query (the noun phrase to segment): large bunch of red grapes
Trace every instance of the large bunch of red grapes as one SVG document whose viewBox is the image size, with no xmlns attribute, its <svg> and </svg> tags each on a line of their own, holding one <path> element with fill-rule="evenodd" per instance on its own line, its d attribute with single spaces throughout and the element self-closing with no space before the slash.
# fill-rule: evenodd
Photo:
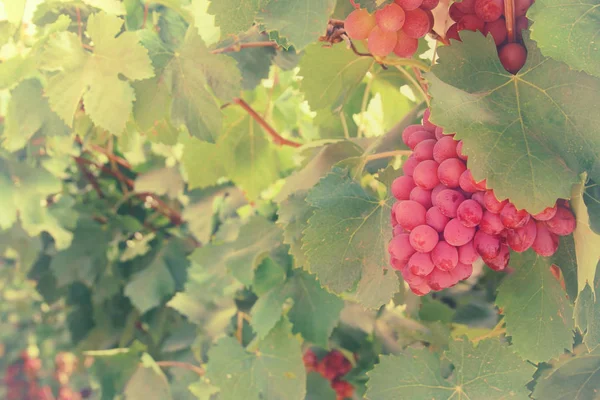
<svg viewBox="0 0 600 400">
<path fill-rule="evenodd" d="M 461 41 L 458 32 L 463 30 L 478 31 L 487 36 L 488 34 L 492 36 L 497 47 L 499 58 L 505 69 L 513 74 L 519 71 L 525 63 L 527 54 L 525 47 L 521 43 L 508 41 L 508 35 L 504 13 L 504 0 L 462 0 L 451 5 L 449 11 L 450 16 L 455 23 L 449 27 L 445 37 Z M 533 0 L 514 0 L 515 28 L 516 39 L 520 41 L 522 30 L 527 29 L 529 23 L 525 15 L 529 7 L 533 4 Z"/>
<path fill-rule="evenodd" d="M 434 18 L 431 12 L 438 4 L 440 0 L 395 0 L 394 3 L 388 4 L 371 15 L 366 9 L 358 9 L 349 14 L 344 25 L 345 31 L 351 39 L 360 40 L 367 39 L 368 48 L 371 54 L 378 57 L 384 57 L 392 53 L 403 58 L 410 58 L 418 49 L 418 39 L 423 37 L 433 28 Z"/>
<path fill-rule="evenodd" d="M 462 153 L 462 142 L 454 140 L 453 134 L 444 134 L 442 129 L 429 122 L 429 110 L 426 110 L 422 125 L 410 125 L 403 131 L 402 139 L 413 151 L 402 167 L 404 175 L 394 180 L 390 189 L 397 200 L 392 208 L 391 217 L 394 235 L 388 246 L 392 268 L 400 271 L 413 292 L 418 295 L 424 295 L 432 291 L 440 291 L 470 277 L 473 263 L 480 258 L 493 270 L 505 270 L 510 260 L 510 249 L 516 252 L 523 252 L 530 248 L 542 256 L 550 256 L 556 252 L 559 244 L 559 237 L 572 233 L 575 228 L 575 219 L 567 202 L 562 200 L 538 214 L 530 215 L 527 211 L 518 209 L 508 200 L 499 201 L 492 190 L 488 189 L 485 181 L 476 182 L 467 166 L 467 156 Z"/>
<path fill-rule="evenodd" d="M 337 350 L 330 351 L 320 360 L 313 350 L 309 349 L 305 353 L 303 357 L 304 364 L 308 372 L 313 371 L 317 372 L 330 382 L 332 388 L 336 393 L 337 400 L 342 400 L 353 397 L 354 391 L 354 386 L 341 378 L 348 373 L 352 369 L 352 365 L 348 359 L 341 352 Z"/>
</svg>

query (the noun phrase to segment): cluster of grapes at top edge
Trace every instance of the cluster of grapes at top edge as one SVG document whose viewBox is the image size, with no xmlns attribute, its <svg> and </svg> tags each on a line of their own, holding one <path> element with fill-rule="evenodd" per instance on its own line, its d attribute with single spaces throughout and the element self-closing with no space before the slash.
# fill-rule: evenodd
<svg viewBox="0 0 600 400">
<path fill-rule="evenodd" d="M 320 360 L 313 350 L 308 349 L 303 356 L 303 361 L 307 371 L 314 371 L 318 373 L 330 382 L 332 389 L 336 392 L 337 400 L 342 400 L 352 398 L 354 391 L 354 386 L 348 382 L 342 379 L 352 368 L 351 362 L 338 350 L 333 350 L 328 353 Z"/>
<path fill-rule="evenodd" d="M 508 35 L 504 13 L 504 0 L 464 0 L 451 4 L 448 15 L 456 22 L 447 29 L 446 39 L 460 40 L 458 32 L 465 30 L 482 32 L 486 37 L 489 33 L 493 38 L 498 50 L 499 59 L 506 70 L 514 74 L 520 70 L 525 63 L 527 55 L 526 49 L 521 43 L 508 41 Z M 522 41 L 522 31 L 528 28 L 529 22 L 525 15 L 534 0 L 514 0 L 515 28 L 516 41 Z"/>
<path fill-rule="evenodd" d="M 559 237 L 573 233 L 576 222 L 568 203 L 563 200 L 535 215 L 530 215 L 527 211 L 518 209 L 508 200 L 499 201 L 492 190 L 486 187 L 486 181 L 475 181 L 466 163 L 468 157 L 462 152 L 463 141 L 456 141 L 453 134 L 444 134 L 442 128 L 429 122 L 429 110 L 425 111 L 422 125 L 410 125 L 403 131 L 402 139 L 413 151 L 402 167 L 404 175 L 394 180 L 390 189 L 397 201 L 392 207 L 391 216 L 393 237 L 388 246 L 392 267 L 400 271 L 413 292 L 419 295 L 448 288 L 471 276 L 473 263 L 481 257 L 490 268 L 497 271 L 504 270 L 510 261 L 510 249 L 516 252 L 523 252 L 530 248 L 542 256 L 551 256 L 559 247 Z"/>
<path fill-rule="evenodd" d="M 384 57 L 392 53 L 403 58 L 410 58 L 418 49 L 418 39 L 423 37 L 433 28 L 434 18 L 431 12 L 438 4 L 440 0 L 395 0 L 394 3 L 388 4 L 371 15 L 366 9 L 358 9 L 349 14 L 344 25 L 345 31 L 351 39 L 358 40 L 367 39 L 368 48 L 371 54 L 378 57 Z"/>
</svg>

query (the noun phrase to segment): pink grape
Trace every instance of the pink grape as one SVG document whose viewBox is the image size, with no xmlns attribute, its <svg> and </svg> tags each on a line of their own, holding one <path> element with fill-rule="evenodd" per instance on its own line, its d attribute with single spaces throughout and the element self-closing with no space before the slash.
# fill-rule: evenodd
<svg viewBox="0 0 600 400">
<path fill-rule="evenodd" d="M 449 271 L 455 268 L 458 262 L 459 257 L 457 248 L 451 245 L 444 241 L 439 241 L 431 252 L 431 258 L 433 262 L 436 267 L 445 271 Z"/>
<path fill-rule="evenodd" d="M 474 246 L 473 241 L 469 241 L 469 242 L 459 247 L 458 248 L 459 262 L 461 263 L 470 265 L 474 263 L 480 256 L 476 250 Z"/>
<path fill-rule="evenodd" d="M 440 163 L 448 159 L 455 158 L 457 157 L 456 149 L 457 143 L 453 138 L 449 136 L 445 136 L 438 140 L 434 147 L 433 152 L 433 158 L 436 162 Z"/>
<path fill-rule="evenodd" d="M 401 260 L 396 258 L 392 256 L 390 260 L 390 263 L 393 269 L 397 270 L 402 272 L 406 267 L 408 262 L 408 260 L 404 259 Z"/>
<path fill-rule="evenodd" d="M 405 176 L 413 177 L 414 170 L 419 163 L 419 161 L 411 155 L 408 159 L 403 162 L 402 167 L 403 172 Z"/>
<path fill-rule="evenodd" d="M 504 0 L 476 0 L 474 6 L 475 14 L 482 20 L 486 22 L 490 22 L 498 20 L 502 16 L 504 9 Z"/>
<path fill-rule="evenodd" d="M 527 56 L 527 52 L 524 46 L 518 43 L 508 43 L 501 48 L 498 54 L 500 61 L 506 70 L 512 74 L 516 74 L 524 65 L 526 61 Z"/>
<path fill-rule="evenodd" d="M 405 58 L 411 58 L 416 52 L 419 44 L 418 39 L 412 38 L 406 35 L 405 31 L 399 30 L 397 34 L 398 38 L 396 45 L 393 51 L 398 57 Z"/>
<path fill-rule="evenodd" d="M 477 251 L 483 258 L 492 259 L 496 257 L 499 253 L 501 245 L 500 237 L 496 236 L 489 235 L 479 230 L 475 235 L 473 240 L 474 242 L 474 246 Z"/>
<path fill-rule="evenodd" d="M 471 199 L 472 199 L 478 202 L 481 206 L 485 208 L 484 196 L 484 192 L 477 192 L 472 194 Z"/>
<path fill-rule="evenodd" d="M 407 232 L 398 224 L 397 225 L 397 221 L 395 221 L 396 224 L 393 229 L 393 236 L 396 236 L 402 234 Z M 394 215 L 394 221 L 395 219 L 395 213 Z"/>
<path fill-rule="evenodd" d="M 403 269 L 402 274 L 403 277 L 406 282 L 411 286 L 418 286 L 422 284 L 427 282 L 427 281 L 426 277 L 419 276 L 412 273 L 410 268 L 408 264 L 407 263 L 407 267 Z M 409 262 L 410 264 L 410 259 Z"/>
<path fill-rule="evenodd" d="M 440 184 L 433 188 L 432 191 L 432 203 L 435 207 L 438 203 L 437 202 L 437 196 L 441 191 L 449 189 L 446 186 L 440 183 Z"/>
<path fill-rule="evenodd" d="M 404 10 L 408 11 L 413 10 L 418 8 L 422 5 L 423 1 L 424 0 L 394 0 L 396 4 L 403 8 Z"/>
<path fill-rule="evenodd" d="M 430 121 L 431 112 L 429 108 L 428 108 L 424 111 L 422 119 L 422 124 L 426 129 L 431 131 L 434 132 L 437 127 L 437 126 Z"/>
<path fill-rule="evenodd" d="M 435 139 L 435 134 L 436 133 L 428 131 L 423 130 L 415 132 L 408 137 L 407 144 L 411 149 L 413 149 L 420 143 L 425 140 L 431 139 Z"/>
<path fill-rule="evenodd" d="M 534 219 L 530 219 L 523 227 L 513 230 L 509 230 L 507 233 L 507 242 L 511 249 L 515 251 L 520 253 L 525 251 L 530 248 L 535 240 L 537 233 L 536 223 Z"/>
<path fill-rule="evenodd" d="M 501 245 L 497 255 L 494 257 L 482 257 L 484 262 L 493 270 L 497 271 L 501 271 L 505 269 L 508 265 L 510 258 L 510 250 L 505 244 Z"/>
<path fill-rule="evenodd" d="M 533 0 L 515 0 L 514 2 L 514 6 L 515 16 L 517 17 L 521 17 L 526 15 L 526 13 L 533 2 Z"/>
<path fill-rule="evenodd" d="M 559 236 L 549 231 L 546 225 L 546 223 L 542 222 L 536 221 L 536 237 L 532 245 L 533 250 L 538 254 L 542 256 L 547 257 L 551 256 L 557 251 L 559 244 Z"/>
<path fill-rule="evenodd" d="M 456 266 L 453 270 L 449 271 L 452 277 L 457 281 L 459 281 L 467 279 L 472 275 L 473 269 L 472 264 L 466 264 L 459 261 Z"/>
<path fill-rule="evenodd" d="M 426 224 L 432 227 L 438 232 L 443 232 L 446 225 L 450 219 L 446 216 L 442 214 L 440 210 L 435 205 L 427 210 L 426 217 Z"/>
<path fill-rule="evenodd" d="M 409 258 L 407 266 L 412 274 L 423 277 L 429 275 L 434 268 L 434 265 L 430 255 L 430 253 L 422 253 L 416 252 Z"/>
<path fill-rule="evenodd" d="M 464 171 L 459 180 L 459 184 L 461 188 L 467 192 L 473 193 L 477 191 L 486 191 L 486 181 L 485 179 L 479 182 L 476 182 L 472 175 L 471 171 L 468 169 Z"/>
<path fill-rule="evenodd" d="M 437 206 L 444 215 L 451 218 L 455 218 L 457 215 L 457 210 L 459 206 L 465 199 L 463 194 L 455 190 L 450 189 L 446 189 L 438 193 L 436 197 Z"/>
<path fill-rule="evenodd" d="M 437 268 L 433 268 L 435 269 L 427 277 L 427 281 L 429 285 L 432 289 L 437 291 L 445 289 L 450 287 L 454 285 L 458 282 L 449 272 L 441 270 Z"/>
<path fill-rule="evenodd" d="M 417 124 L 413 125 L 410 125 L 403 130 L 402 135 L 402 140 L 408 147 L 408 140 L 411 135 L 416 132 L 425 130 L 425 131 L 429 130 L 427 128 L 421 125 L 415 125 Z"/>
<path fill-rule="evenodd" d="M 439 240 L 439 234 L 433 228 L 428 225 L 421 225 L 416 227 L 411 231 L 410 236 L 410 243 L 415 250 L 419 252 L 426 253 L 431 252 L 438 242 Z"/>
<path fill-rule="evenodd" d="M 524 226 L 528 222 L 530 218 L 530 214 L 525 210 L 517 210 L 513 204 L 509 202 L 502 209 L 500 213 L 500 217 L 503 225 L 507 228 L 512 229 L 517 229 Z"/>
<path fill-rule="evenodd" d="M 391 239 L 388 245 L 388 252 L 395 258 L 401 260 L 408 260 L 415 252 L 410 243 L 409 234 L 403 233 Z"/>
<path fill-rule="evenodd" d="M 458 9 L 464 14 L 474 14 L 475 12 L 474 8 L 475 6 L 475 0 L 462 0 L 464 1 L 453 3 L 456 4 Z"/>
<path fill-rule="evenodd" d="M 426 160 L 419 163 L 415 168 L 413 174 L 413 178 L 416 185 L 424 189 L 430 190 L 437 186 L 440 183 L 437 175 L 438 163 L 432 160 Z"/>
<path fill-rule="evenodd" d="M 380 27 L 376 26 L 370 33 L 368 39 L 368 46 L 369 52 L 375 56 L 382 57 L 386 56 L 392 52 L 396 44 L 397 40 L 397 35 L 395 32 L 383 31 Z"/>
<path fill-rule="evenodd" d="M 489 33 L 493 38 L 496 45 L 497 46 L 501 45 L 506 39 L 507 35 L 506 22 L 502 17 L 494 21 L 486 23 L 484 28 L 483 33 L 487 37 Z"/>
<path fill-rule="evenodd" d="M 539 221 L 546 221 L 552 218 L 556 215 L 557 211 L 557 206 L 556 203 L 553 207 L 549 207 L 545 208 L 542 212 L 531 216 L 535 219 Z"/>
<path fill-rule="evenodd" d="M 459 188 L 459 180 L 462 173 L 467 169 L 463 161 L 457 158 L 449 158 L 440 163 L 438 169 L 438 175 L 439 181 L 445 185 L 450 188 Z"/>
<path fill-rule="evenodd" d="M 458 158 L 463 159 L 461 160 L 467 161 L 468 157 L 467 155 L 463 153 L 463 142 L 461 141 L 459 141 L 457 145 L 456 150 Z"/>
<path fill-rule="evenodd" d="M 396 219 L 401 227 L 408 231 L 412 231 L 417 226 L 425 224 L 426 209 L 420 203 L 410 200 L 404 200 L 395 204 Z"/>
<path fill-rule="evenodd" d="M 376 20 L 374 16 L 368 13 L 368 11 L 364 9 L 357 9 L 350 13 L 346 19 L 344 25 L 345 31 L 351 39 L 360 40 L 367 39 L 371 31 L 376 25 Z"/>
<path fill-rule="evenodd" d="M 504 205 L 509 201 L 505 200 L 501 202 L 496 198 L 493 191 L 492 190 L 488 190 L 484 195 L 484 200 L 485 208 L 489 211 L 496 214 L 499 214 L 504 206 Z"/>
<path fill-rule="evenodd" d="M 391 188 L 392 193 L 397 200 L 408 200 L 410 195 L 411 190 L 416 186 L 412 178 L 408 176 L 400 176 L 393 181 Z"/>
<path fill-rule="evenodd" d="M 476 229 L 472 227 L 466 227 L 457 219 L 451 219 L 445 226 L 443 235 L 446 242 L 453 246 L 459 247 L 464 245 L 471 241 L 474 237 Z"/>
<path fill-rule="evenodd" d="M 432 191 L 423 189 L 417 186 L 418 187 L 413 188 L 410 194 L 410 200 L 412 200 L 416 201 L 421 204 L 427 209 L 428 209 L 433 206 L 432 205 L 431 196 L 431 192 Z"/>
<path fill-rule="evenodd" d="M 419 296 L 423 296 L 427 294 L 432 290 L 426 281 L 424 281 L 419 285 L 409 285 L 410 290 L 415 294 Z"/>
<path fill-rule="evenodd" d="M 375 16 L 378 27 L 387 32 L 396 32 L 401 29 L 404 23 L 405 19 L 405 10 L 397 4 L 391 3 L 393 4 L 389 4 L 375 12 Z"/>
<path fill-rule="evenodd" d="M 440 127 L 436 127 L 435 132 L 435 136 L 438 141 L 444 137 L 445 137 L 443 130 L 444 129 Z"/>
<path fill-rule="evenodd" d="M 421 9 L 426 10 L 431 10 L 435 9 L 438 5 L 439 4 L 439 0 L 423 0 L 423 2 L 420 7 Z"/>
<path fill-rule="evenodd" d="M 427 13 L 421 9 L 417 8 L 417 9 L 406 11 L 406 16 L 404 24 L 402 29 L 406 34 L 408 36 L 417 39 L 423 37 L 430 31 L 431 27 L 430 19 Z"/>
<path fill-rule="evenodd" d="M 463 16 L 459 22 L 457 23 L 457 27 L 458 31 L 466 30 L 473 31 L 478 31 L 482 32 L 485 26 L 485 22 L 475 15 L 469 14 Z"/>
<path fill-rule="evenodd" d="M 428 139 L 423 141 L 416 145 L 414 149 L 413 154 L 417 160 L 421 161 L 428 160 L 433 160 L 433 155 L 434 147 L 437 142 L 435 139 Z"/>
<path fill-rule="evenodd" d="M 551 232 L 560 236 L 565 236 L 571 234 L 575 229 L 576 225 L 576 221 L 574 216 L 571 211 L 563 207 L 557 207 L 557 210 L 555 216 L 545 222 L 547 229 Z"/>
<path fill-rule="evenodd" d="M 500 215 L 492 213 L 486 210 L 483 214 L 482 218 L 479 224 L 479 227 L 481 231 L 489 235 L 499 235 L 505 228 L 500 217 Z"/>
<path fill-rule="evenodd" d="M 464 225 L 468 227 L 474 227 L 480 224 L 483 214 L 483 209 L 475 200 L 467 199 L 460 204 L 457 210 L 457 219 Z"/>
</svg>

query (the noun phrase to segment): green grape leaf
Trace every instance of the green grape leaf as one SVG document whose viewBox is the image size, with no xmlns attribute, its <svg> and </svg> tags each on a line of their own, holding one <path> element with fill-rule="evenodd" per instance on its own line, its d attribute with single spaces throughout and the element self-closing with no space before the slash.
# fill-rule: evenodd
<svg viewBox="0 0 600 400">
<path fill-rule="evenodd" d="M 524 33 L 528 56 L 526 64 L 515 76 L 506 72 L 498 59 L 496 47 L 491 37 L 484 37 L 477 32 L 461 32 L 462 41 L 439 50 L 440 61 L 427 76 L 433 97 L 431 121 L 445 128 L 445 132 L 456 132 L 456 139 L 463 140 L 465 153 L 469 156 L 468 165 L 476 179 L 487 179 L 488 186 L 494 189 L 499 199 L 509 198 L 519 208 L 536 213 L 555 203 L 557 198 L 570 198 L 572 185 L 578 183 L 580 173 L 591 170 L 594 163 L 600 161 L 600 117 L 587 111 L 590 104 L 595 104 L 600 86 L 600 81 L 583 73 L 572 71 L 565 64 L 543 57 L 535 44 Z"/>
<path fill-rule="evenodd" d="M 133 374 L 129 380 L 124 390 L 125 400 L 168 400 L 172 399 L 171 392 L 167 378 L 158 365 L 149 354 L 144 353 L 141 358 L 141 364 Z"/>
<path fill-rule="evenodd" d="M 206 142 L 190 137 L 183 140 L 184 147 L 181 162 L 187 176 L 187 182 L 190 189 L 199 188 L 205 188 L 216 184 L 218 179 L 227 175 L 226 166 L 223 160 L 229 155 L 226 148 L 220 145 Z"/>
<path fill-rule="evenodd" d="M 310 372 L 307 376 L 306 389 L 307 391 L 305 400 L 318 400 L 331 399 L 336 398 L 336 394 L 332 387 L 330 382 L 318 373 L 316 372 Z"/>
<path fill-rule="evenodd" d="M 234 60 L 225 55 L 213 54 L 209 51 L 195 28 L 191 27 L 187 32 L 181 48 L 175 53 L 165 72 L 172 80 L 171 94 L 174 100 L 171 110 L 171 116 L 174 121 L 185 125 L 192 135 L 202 140 L 213 142 L 218 138 L 221 131 L 222 119 L 219 102 L 216 100 L 228 101 L 239 94 L 241 87 L 241 76 Z"/>
<path fill-rule="evenodd" d="M 454 365 L 455 369 L 451 377 L 446 380 L 442 374 L 442 366 L 438 357 L 428 349 L 409 349 L 399 355 L 381 357 L 381 362 L 368 374 L 370 378 L 367 387 L 366 398 L 373 400 L 434 399 L 438 400 L 449 399 L 484 399 L 488 400 L 513 398 L 518 399 L 528 399 L 529 390 L 525 386 L 532 378 L 535 367 L 515 355 L 510 347 L 495 339 L 481 341 L 475 346 L 464 337 L 450 343 L 449 349 L 446 353 L 446 358 Z"/>
<path fill-rule="evenodd" d="M 183 193 L 184 189 L 184 182 L 177 168 L 169 167 L 158 168 L 139 175 L 137 177 L 134 183 L 134 190 L 139 193 L 153 193 L 159 195 L 164 195 L 170 198 L 175 199 Z"/>
<path fill-rule="evenodd" d="M 170 107 L 172 100 L 168 87 L 165 81 L 157 78 L 153 78 L 134 83 L 133 86 L 136 93 L 136 100 L 133 106 L 133 116 L 139 130 L 145 134 L 150 141 L 172 145 L 176 144 L 179 132 L 172 126 L 170 116 Z"/>
<path fill-rule="evenodd" d="M 118 0 L 82 0 L 82 2 L 92 7 L 97 8 L 110 14 L 121 15 L 125 14 L 125 9 L 123 3 Z"/>
<path fill-rule="evenodd" d="M 589 353 L 582 353 L 566 359 L 551 369 L 546 371 L 542 376 L 538 378 L 531 398 L 538 400 L 583 400 L 596 399 L 600 388 L 600 348 L 596 348 L 595 350 Z"/>
<path fill-rule="evenodd" d="M 273 288 L 283 284 L 286 280 L 286 269 L 279 263 L 270 257 L 266 257 L 256 270 L 252 286 L 252 291 L 258 296 L 262 296 Z"/>
<path fill-rule="evenodd" d="M 31 57 L 26 57 L 19 55 L 3 61 L 0 65 L 0 89 L 6 89 L 11 88 L 26 79 L 34 75 L 36 72 L 35 58 Z"/>
<path fill-rule="evenodd" d="M 596 0 L 588 2 L 580 2 L 573 0 L 544 0 L 534 3 L 527 13 L 527 17 L 534 21 L 531 31 L 532 39 L 536 41 L 540 49 L 544 55 L 566 63 L 575 70 L 582 70 L 592 75 L 600 77 L 600 46 L 596 40 L 598 33 L 598 23 L 600 19 L 600 3 Z"/>
<path fill-rule="evenodd" d="M 43 97 L 41 84 L 36 80 L 28 80 L 23 82 L 11 91 L 11 99 L 8 108 L 5 121 L 5 128 L 2 134 L 2 146 L 10 151 L 15 151 L 23 148 L 32 136 L 38 133 L 45 136 L 64 135 L 68 134 L 68 128 L 49 107 L 47 99 Z"/>
<path fill-rule="evenodd" d="M 303 77 L 301 88 L 312 110 L 317 110 L 326 108 L 337 109 L 345 104 L 374 63 L 373 59 L 366 57 L 359 57 L 351 51 L 343 46 L 324 47 L 322 44 L 316 43 L 306 48 L 305 53 L 300 62 L 300 70 L 299 75 Z"/>
<path fill-rule="evenodd" d="M 391 238 L 390 219 L 390 208 L 394 200 L 391 195 L 384 199 L 379 199 L 365 190 L 360 184 L 352 179 L 347 171 L 336 167 L 315 186 L 308 194 L 307 201 L 315 210 L 313 215 L 309 220 L 302 239 L 305 253 L 309 262 L 310 269 L 324 286 L 336 293 L 340 293 L 354 289 L 357 283 L 359 288 L 372 281 L 374 276 L 383 275 L 388 264 L 387 243 Z M 397 290 L 397 285 L 386 285 L 385 289 L 374 293 L 376 297 L 370 299 L 371 306 L 376 303 L 380 305 L 388 301 Z M 393 280 L 398 278 L 393 274 L 386 274 Z"/>
<path fill-rule="evenodd" d="M 255 353 L 251 353 L 244 349 L 234 338 L 226 337 L 219 340 L 209 351 L 208 355 L 207 376 L 212 384 L 220 387 L 220 400 L 234 400 L 245 399 L 249 400 L 270 399 L 303 400 L 305 395 L 306 372 L 303 363 L 300 343 L 291 333 L 290 323 L 283 318 L 272 331 L 263 339 L 259 341 Z"/>
<path fill-rule="evenodd" d="M 575 251 L 577 256 L 578 280 L 578 290 L 581 291 L 586 287 L 587 283 L 593 283 L 596 273 L 596 269 L 600 255 L 600 235 L 594 232 L 590 226 L 590 217 L 584 200 L 585 180 L 583 178 L 581 184 L 573 186 L 571 205 L 576 216 L 577 225 L 573 235 L 575 243 Z M 590 287 L 595 293 L 595 286 Z"/>
<path fill-rule="evenodd" d="M 336 0 L 304 0 L 300 2 L 296 0 L 280 0 L 276 1 L 271 1 L 261 7 L 256 20 L 265 25 L 267 31 L 277 31 L 279 36 L 286 40 L 286 48 L 293 44 L 297 51 L 303 50 L 306 46 L 315 41 L 325 32 L 329 18 L 335 7 Z"/>
<path fill-rule="evenodd" d="M 289 252 L 294 258 L 294 265 L 308 270 L 308 261 L 302 248 L 302 234 L 308 225 L 308 221 L 315 209 L 306 202 L 307 191 L 299 191 L 292 194 L 280 204 L 278 211 L 278 224 L 281 225 L 284 231 L 284 243 L 289 245 Z"/>
<path fill-rule="evenodd" d="M 584 290 L 580 292 L 575 305 L 575 322 L 578 327 L 584 334 L 583 341 L 587 348 L 591 350 L 600 346 L 600 302 L 589 284 L 586 284 Z"/>
<path fill-rule="evenodd" d="M 507 334 L 512 337 L 513 350 L 524 358 L 534 362 L 545 361 L 563 354 L 565 349 L 571 349 L 573 342 L 573 307 L 557 279 L 553 275 L 550 268 L 554 261 L 554 257 L 544 257 L 537 255 L 532 249 L 524 253 L 511 253 L 511 265 L 516 271 L 504 279 L 499 289 L 495 304 L 503 310 Z"/>
<path fill-rule="evenodd" d="M 208 13 L 215 16 L 215 23 L 220 28 L 222 37 L 239 34 L 248 30 L 254 22 L 257 12 L 261 6 L 261 0 L 211 0 L 208 9 Z"/>
<path fill-rule="evenodd" d="M 571 235 L 560 238 L 560 245 L 557 251 L 552 258 L 553 263 L 560 268 L 565 282 L 565 288 L 571 302 L 574 302 L 577 297 L 579 292 L 578 287 L 578 268 L 579 268 L 576 255 L 576 246 L 572 235 Z"/>
<path fill-rule="evenodd" d="M 175 283 L 172 275 L 163 257 L 159 254 L 151 264 L 141 271 L 133 275 L 125 287 L 124 294 L 131 299 L 132 303 L 142 314 L 161 304 L 162 301 L 173 294 L 175 290 Z"/>
<path fill-rule="evenodd" d="M 600 184 L 597 183 L 591 180 L 589 180 L 586 186 L 586 188 L 583 194 L 584 201 L 588 211 L 590 217 L 589 222 L 590 227 L 596 234 L 600 234 Z"/>
<path fill-rule="evenodd" d="M 119 78 L 123 76 L 132 81 L 146 79 L 155 75 L 146 49 L 138 43 L 138 36 L 132 32 L 125 32 L 116 37 L 123 24 L 123 19 L 102 12 L 88 16 L 87 34 L 94 43 L 93 52 L 89 52 L 83 49 L 76 34 L 68 32 L 54 33 L 50 38 L 42 56 L 41 68 L 48 71 L 58 71 L 49 78 L 46 92 L 51 108 L 72 128 L 73 119 L 82 98 L 86 113 L 95 124 L 117 135 L 122 133 L 131 114 L 135 93 L 129 82 Z"/>
<path fill-rule="evenodd" d="M 293 304 L 286 314 L 293 326 L 293 332 L 301 334 L 304 339 L 321 347 L 327 347 L 329 337 L 337 323 L 340 313 L 344 306 L 344 301 L 323 289 L 315 278 L 305 272 L 298 270 L 282 284 L 260 297 L 252 309 L 252 326 L 260 337 L 265 337 L 280 319 L 285 305 L 288 300 L 292 300 Z"/>
</svg>

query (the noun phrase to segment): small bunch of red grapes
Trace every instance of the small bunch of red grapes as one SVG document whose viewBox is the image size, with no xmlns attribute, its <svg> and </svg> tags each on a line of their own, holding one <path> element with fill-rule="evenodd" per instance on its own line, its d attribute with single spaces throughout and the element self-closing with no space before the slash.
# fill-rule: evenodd
<svg viewBox="0 0 600 400">
<path fill-rule="evenodd" d="M 39 373 L 43 364 L 40 359 L 27 351 L 23 351 L 20 357 L 7 367 L 5 373 L 3 380 L 6 390 L 6 400 L 44 400 L 47 398 L 46 393 L 51 393 L 50 387 L 45 386 L 41 386 L 39 382 Z"/>
<path fill-rule="evenodd" d="M 458 32 L 464 30 L 479 31 L 486 35 L 490 34 L 493 38 L 498 50 L 499 58 L 505 69 L 513 74 L 519 71 L 525 63 L 527 55 L 526 49 L 521 43 L 513 42 L 508 42 L 508 35 L 504 13 L 504 0 L 464 0 L 451 4 L 448 15 L 456 22 L 447 29 L 446 37 L 461 41 Z M 529 21 L 525 16 L 528 9 L 533 4 L 533 0 L 514 0 L 515 28 L 516 40 L 522 41 L 522 30 L 528 29 Z"/>
<path fill-rule="evenodd" d="M 444 134 L 442 129 L 429 122 L 429 110 L 425 111 L 422 125 L 410 125 L 402 133 L 403 142 L 414 151 L 402 166 L 404 175 L 394 180 L 390 189 L 397 201 L 392 208 L 391 217 L 394 236 L 388 247 L 393 268 L 400 271 L 413 292 L 419 296 L 448 288 L 471 276 L 473 263 L 481 257 L 490 268 L 497 271 L 503 270 L 507 267 L 510 257 L 510 251 L 523 252 L 530 248 L 542 256 L 551 256 L 558 249 L 559 237 L 572 233 L 575 228 L 576 222 L 567 202 L 562 200 L 538 214 L 530 215 L 526 210 L 519 210 L 508 200 L 499 201 L 492 190 L 487 189 L 485 181 L 476 182 L 466 164 L 467 158 L 462 152 L 462 141 L 455 141 L 452 134 Z"/>
<path fill-rule="evenodd" d="M 305 353 L 303 357 L 304 364 L 308 372 L 313 371 L 317 372 L 329 381 L 337 396 L 337 400 L 343 400 L 352 397 L 354 392 L 354 386 L 341 378 L 348 373 L 352 368 L 352 364 L 340 351 L 336 350 L 330 351 L 320 361 L 313 350 L 309 349 Z"/>
<path fill-rule="evenodd" d="M 368 48 L 371 54 L 378 57 L 385 57 L 392 53 L 403 58 L 411 58 L 418 49 L 418 39 L 423 37 L 432 29 L 434 22 L 432 11 L 438 4 L 440 0 L 395 0 L 394 3 L 388 4 L 371 15 L 366 9 L 357 9 L 348 15 L 343 28 L 351 39 L 358 40 L 367 39 Z"/>
<path fill-rule="evenodd" d="M 69 382 L 77 366 L 77 358 L 73 353 L 61 352 L 55 356 L 55 369 L 54 376 L 59 385 L 57 400 L 79 400 L 83 398 L 83 396 L 80 392 L 76 391 L 70 387 Z"/>
</svg>

